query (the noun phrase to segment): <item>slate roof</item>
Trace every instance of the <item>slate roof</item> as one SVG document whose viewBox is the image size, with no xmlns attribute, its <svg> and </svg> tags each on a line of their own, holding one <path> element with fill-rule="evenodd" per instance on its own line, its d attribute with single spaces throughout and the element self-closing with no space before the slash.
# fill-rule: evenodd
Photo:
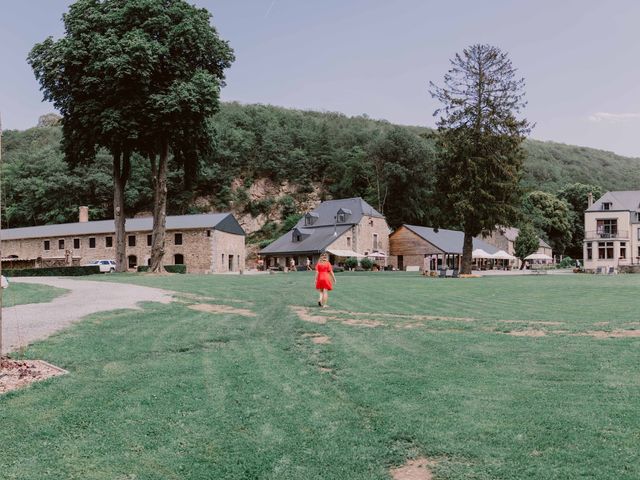
<svg viewBox="0 0 640 480">
<path fill-rule="evenodd" d="M 260 254 L 276 254 L 280 255 L 302 253 L 317 253 L 322 252 L 338 238 L 353 226 L 358 224 L 364 216 L 383 218 L 385 217 L 378 212 L 359 196 L 354 198 L 324 201 L 314 209 L 301 218 L 294 228 L 260 251 Z M 346 217 L 343 222 L 337 222 L 337 212 L 344 213 Z M 299 241 L 293 241 L 294 230 L 301 234 L 303 238 Z M 316 221 L 309 225 L 305 225 L 305 219 L 309 215 Z"/>
<path fill-rule="evenodd" d="M 464 237 L 464 233 L 460 231 L 441 229 L 436 233 L 433 228 L 420 226 L 404 225 L 403 226 L 430 243 L 443 252 L 453 254 L 462 254 Z M 498 250 L 495 246 L 491 245 L 479 238 L 473 238 L 473 250 L 480 248 L 490 254 L 496 253 Z"/>
<path fill-rule="evenodd" d="M 115 220 L 105 220 L 103 221 L 94 221 L 18 228 L 8 229 L 3 229 L 1 233 L 2 240 L 9 240 L 39 238 L 48 238 L 100 234 L 113 234 L 115 230 Z M 244 236 L 245 232 L 231 213 L 217 213 L 215 214 L 203 214 L 172 216 L 167 216 L 166 223 L 166 230 L 211 229 Z M 152 216 L 143 218 L 126 219 L 125 229 L 126 233 L 152 231 L 153 221 Z"/>
<path fill-rule="evenodd" d="M 511 242 L 515 242 L 515 241 L 519 234 L 519 229 L 514 227 L 510 227 L 508 228 L 501 228 L 500 230 L 504 232 L 504 236 Z M 539 246 L 544 248 L 551 249 L 551 246 L 546 242 L 543 239 L 539 238 Z"/>
<path fill-rule="evenodd" d="M 636 211 L 640 211 L 640 191 L 609 191 L 593 203 L 586 211 L 592 212 L 593 211 L 608 211 L 602 209 L 602 204 L 606 202 L 611 203 L 610 210 Z"/>
</svg>

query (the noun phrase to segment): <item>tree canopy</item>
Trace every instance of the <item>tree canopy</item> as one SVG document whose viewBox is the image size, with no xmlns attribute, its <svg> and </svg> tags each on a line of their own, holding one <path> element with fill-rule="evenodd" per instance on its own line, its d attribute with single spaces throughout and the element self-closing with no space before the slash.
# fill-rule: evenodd
<svg viewBox="0 0 640 480">
<path fill-rule="evenodd" d="M 438 131 L 437 141 L 438 155 L 433 202 L 437 209 L 434 223 L 438 226 L 458 226 L 465 232 L 461 272 L 470 273 L 471 266 L 472 238 L 480 234 L 488 234 L 498 225 L 513 225 L 518 218 L 521 171 L 524 155 L 521 145 L 530 128 L 528 121 L 516 116 L 524 106 L 524 80 L 516 77 L 516 71 L 506 53 L 493 46 L 476 44 L 465 49 L 451 60 L 451 67 L 444 78 L 444 86 L 440 87 L 431 82 L 431 94 L 442 106 L 436 111 Z"/>
</svg>

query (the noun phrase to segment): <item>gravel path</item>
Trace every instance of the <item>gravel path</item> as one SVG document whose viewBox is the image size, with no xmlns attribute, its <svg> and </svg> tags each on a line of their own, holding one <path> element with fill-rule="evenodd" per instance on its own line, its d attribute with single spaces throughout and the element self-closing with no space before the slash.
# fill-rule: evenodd
<svg viewBox="0 0 640 480">
<path fill-rule="evenodd" d="M 158 302 L 166 304 L 172 302 L 172 293 L 154 288 L 117 283 L 80 280 L 52 277 L 11 278 L 11 283 L 34 283 L 48 285 L 69 290 L 69 292 L 47 303 L 20 305 L 2 309 L 3 325 L 3 338 L 2 353 L 13 351 L 34 341 L 44 339 L 53 333 L 63 329 L 86 316 L 94 313 L 120 309 L 139 309 L 138 302 Z"/>
</svg>

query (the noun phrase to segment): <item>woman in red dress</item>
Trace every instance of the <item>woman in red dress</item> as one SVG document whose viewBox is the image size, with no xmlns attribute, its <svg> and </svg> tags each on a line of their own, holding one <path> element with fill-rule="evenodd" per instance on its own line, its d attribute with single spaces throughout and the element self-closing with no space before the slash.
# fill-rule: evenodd
<svg viewBox="0 0 640 480">
<path fill-rule="evenodd" d="M 320 293 L 318 304 L 321 307 L 326 307 L 328 300 L 328 291 L 332 291 L 333 286 L 336 282 L 335 276 L 333 272 L 331 264 L 329 263 L 327 253 L 320 254 L 320 259 L 316 266 L 316 288 Z"/>
</svg>

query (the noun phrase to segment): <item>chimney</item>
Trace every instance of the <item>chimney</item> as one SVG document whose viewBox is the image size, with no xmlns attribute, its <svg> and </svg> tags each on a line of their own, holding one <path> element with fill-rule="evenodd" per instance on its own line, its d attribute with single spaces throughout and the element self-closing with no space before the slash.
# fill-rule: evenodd
<svg viewBox="0 0 640 480">
<path fill-rule="evenodd" d="M 589 192 L 587 198 L 587 208 L 590 208 L 593 204 L 593 196 L 592 192 Z"/>
<path fill-rule="evenodd" d="M 85 223 L 89 221 L 89 207 L 87 206 L 80 206 L 79 209 L 79 223 Z"/>
</svg>

